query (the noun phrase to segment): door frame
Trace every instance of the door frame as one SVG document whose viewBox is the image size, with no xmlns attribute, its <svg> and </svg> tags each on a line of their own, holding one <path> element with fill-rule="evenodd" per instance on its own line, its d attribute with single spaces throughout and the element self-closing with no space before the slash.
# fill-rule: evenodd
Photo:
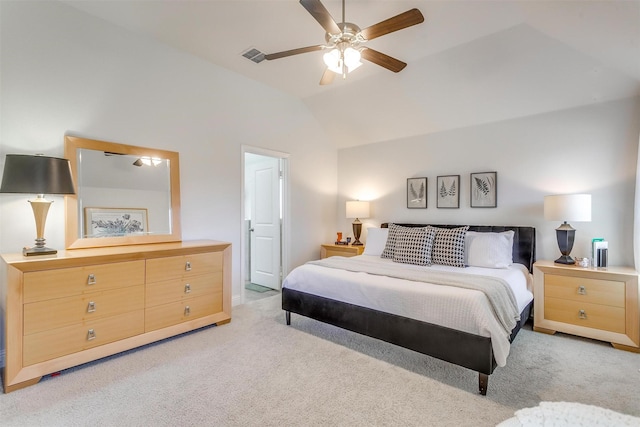
<svg viewBox="0 0 640 427">
<path fill-rule="evenodd" d="M 244 284 L 246 279 L 245 271 L 246 257 L 246 241 L 247 237 L 245 227 L 245 154 L 248 153 L 270 157 L 278 158 L 280 160 L 282 176 L 282 190 L 281 197 L 282 211 L 281 240 L 280 244 L 281 250 L 281 274 L 283 279 L 289 271 L 290 225 L 290 207 L 289 194 L 290 190 L 289 175 L 288 153 L 245 145 L 241 145 L 241 216 L 240 221 L 241 225 L 240 248 L 240 266 L 241 304 L 245 303 L 245 288 Z"/>
</svg>

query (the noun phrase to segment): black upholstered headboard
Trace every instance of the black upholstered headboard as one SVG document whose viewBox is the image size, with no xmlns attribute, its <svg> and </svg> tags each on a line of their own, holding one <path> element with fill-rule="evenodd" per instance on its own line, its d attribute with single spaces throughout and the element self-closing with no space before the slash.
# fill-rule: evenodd
<svg viewBox="0 0 640 427">
<path fill-rule="evenodd" d="M 513 257 L 513 261 L 525 265 L 532 273 L 535 260 L 536 245 L 535 228 L 527 226 L 482 226 L 470 225 L 468 230 L 479 232 L 501 232 L 510 230 L 514 230 Z M 395 223 L 395 224 L 408 227 L 423 227 L 427 225 L 444 228 L 452 228 L 461 227 L 461 225 L 417 224 Z M 381 228 L 388 228 L 388 223 L 382 223 Z"/>
</svg>

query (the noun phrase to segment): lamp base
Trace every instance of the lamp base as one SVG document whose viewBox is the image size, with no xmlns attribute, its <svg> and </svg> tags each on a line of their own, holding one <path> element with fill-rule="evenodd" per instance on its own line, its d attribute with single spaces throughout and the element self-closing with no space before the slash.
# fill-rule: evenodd
<svg viewBox="0 0 640 427">
<path fill-rule="evenodd" d="M 560 264 L 571 265 L 575 264 L 575 261 L 571 256 L 567 255 L 562 255 L 562 256 L 555 260 L 554 262 Z"/>
<path fill-rule="evenodd" d="M 356 218 L 352 225 L 353 232 L 354 236 L 354 241 L 351 246 L 363 246 L 363 243 L 360 242 L 359 239 L 361 235 L 362 225 L 361 221 L 357 218 Z"/>
<path fill-rule="evenodd" d="M 562 255 L 554 263 L 562 264 L 566 265 L 575 264 L 574 259 L 569 255 L 573 247 L 575 238 L 575 229 L 569 224 L 566 221 L 556 229 L 557 241 L 559 249 Z"/>
<path fill-rule="evenodd" d="M 57 254 L 57 250 L 55 249 L 44 247 L 24 247 L 23 250 L 23 256 L 28 257 L 28 256 L 51 255 Z"/>
</svg>

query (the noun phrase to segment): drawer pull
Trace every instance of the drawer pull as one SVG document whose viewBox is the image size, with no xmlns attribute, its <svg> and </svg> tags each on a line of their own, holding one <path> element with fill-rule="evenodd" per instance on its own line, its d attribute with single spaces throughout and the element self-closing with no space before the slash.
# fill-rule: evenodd
<svg viewBox="0 0 640 427">
<path fill-rule="evenodd" d="M 184 314 L 185 316 L 189 316 L 191 312 L 190 307 L 191 306 L 186 306 L 184 310 Z"/>
<path fill-rule="evenodd" d="M 582 285 L 578 287 L 578 294 L 582 295 L 586 295 L 587 294 L 585 286 Z"/>
<path fill-rule="evenodd" d="M 190 262 L 188 260 L 185 265 L 185 271 L 191 271 L 192 267 Z"/>
<path fill-rule="evenodd" d="M 93 285 L 97 283 L 97 281 L 95 275 L 96 274 L 89 274 L 87 280 L 87 285 Z"/>
<path fill-rule="evenodd" d="M 587 319 L 587 316 L 585 310 L 580 309 L 578 315 L 579 319 Z"/>
<path fill-rule="evenodd" d="M 96 338 L 96 334 L 94 329 L 89 329 L 87 333 L 87 340 L 90 341 L 95 339 Z"/>
<path fill-rule="evenodd" d="M 92 301 L 91 300 L 88 304 L 87 308 L 87 312 L 90 313 L 95 312 L 96 310 L 96 303 Z"/>
<path fill-rule="evenodd" d="M 184 288 L 184 292 L 186 293 L 190 293 L 191 292 L 191 288 L 190 284 L 185 284 Z"/>
</svg>

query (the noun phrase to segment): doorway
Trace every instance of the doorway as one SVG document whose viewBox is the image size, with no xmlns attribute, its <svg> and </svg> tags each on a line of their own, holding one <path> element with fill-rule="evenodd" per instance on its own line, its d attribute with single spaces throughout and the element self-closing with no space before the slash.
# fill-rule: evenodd
<svg viewBox="0 0 640 427">
<path fill-rule="evenodd" d="M 287 229 L 285 196 L 287 185 L 287 154 L 249 147 L 243 147 L 243 184 L 242 188 L 243 212 L 241 259 L 242 265 L 242 303 L 279 293 L 285 269 L 286 250 L 285 239 Z"/>
</svg>

